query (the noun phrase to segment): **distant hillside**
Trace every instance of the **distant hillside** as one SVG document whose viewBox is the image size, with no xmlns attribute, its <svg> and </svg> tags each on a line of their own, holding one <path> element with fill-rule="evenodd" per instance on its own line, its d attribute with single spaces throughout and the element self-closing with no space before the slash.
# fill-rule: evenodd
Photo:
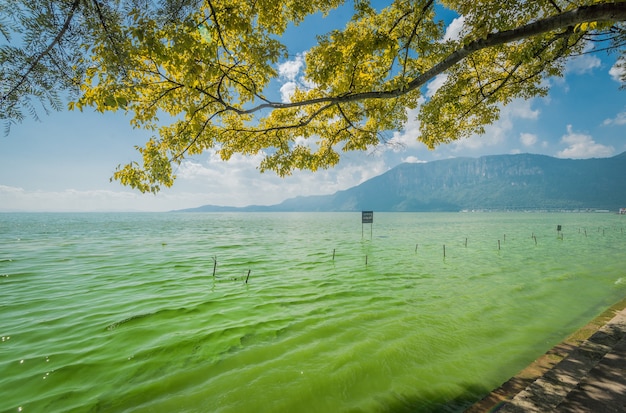
<svg viewBox="0 0 626 413">
<path fill-rule="evenodd" d="M 357 211 L 364 210 L 387 211 L 416 211 L 505 210 L 564 209 L 602 209 L 615 210 L 626 206 L 626 152 L 611 158 L 575 160 L 528 154 L 486 156 L 478 158 L 458 158 L 422 163 L 404 163 L 355 187 L 329 195 L 292 198 L 274 206 L 252 206 L 241 208 L 206 206 L 184 210 L 192 212 L 251 211 Z"/>
</svg>

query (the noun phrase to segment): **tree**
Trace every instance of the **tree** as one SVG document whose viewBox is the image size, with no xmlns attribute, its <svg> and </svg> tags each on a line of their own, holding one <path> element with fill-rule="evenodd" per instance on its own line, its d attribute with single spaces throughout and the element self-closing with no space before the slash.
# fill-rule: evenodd
<svg viewBox="0 0 626 413">
<path fill-rule="evenodd" d="M 384 140 L 384 131 L 401 129 L 407 120 L 407 110 L 419 108 L 420 136 L 416 137 L 430 147 L 485 131 L 484 127 L 498 119 L 500 108 L 514 99 L 546 95 L 545 78 L 562 75 L 565 60 L 584 52 L 591 42 L 597 50 L 617 51 L 624 62 L 626 2 L 594 0 L 476 0 L 398 0 L 377 9 L 369 0 L 354 0 L 354 15 L 344 28 L 318 37 L 318 44 L 305 54 L 306 82 L 297 88 L 286 102 L 269 99 L 270 82 L 277 77 L 277 64 L 289 54 L 280 40 L 289 23 L 297 24 L 313 13 L 332 13 L 344 0 L 219 0 L 164 0 L 157 5 L 149 0 L 34 0 L 27 5 L 15 0 L 4 0 L 0 30 L 8 41 L 14 33 L 23 33 L 20 46 L 4 45 L 0 51 L 1 85 L 0 115 L 9 125 L 37 112 L 36 103 L 45 109 L 59 107 L 59 93 L 71 92 L 70 110 L 92 107 L 99 111 L 127 111 L 133 126 L 154 131 L 154 136 L 139 149 L 143 162 L 119 166 L 113 178 L 147 193 L 174 184 L 173 164 L 214 147 L 225 160 L 236 154 L 265 154 L 259 169 L 274 171 L 283 177 L 297 169 L 329 168 L 339 162 L 341 152 L 365 149 Z M 441 6 L 457 12 L 464 22 L 459 38 L 444 38 L 445 28 L 436 15 Z M 433 96 L 423 97 L 422 88 L 437 75 L 446 80 Z"/>
</svg>

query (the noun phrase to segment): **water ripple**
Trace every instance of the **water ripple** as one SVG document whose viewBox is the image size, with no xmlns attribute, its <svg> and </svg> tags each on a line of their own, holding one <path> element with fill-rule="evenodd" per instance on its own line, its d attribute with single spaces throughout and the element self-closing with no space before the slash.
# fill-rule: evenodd
<svg viewBox="0 0 626 413">
<path fill-rule="evenodd" d="M 615 215 L 599 214 L 378 214 L 373 238 L 362 237 L 358 214 L 0 214 L 0 282 L 3 322 L 0 328 L 1 411 L 184 411 L 193 412 L 458 411 L 500 383 L 625 293 L 623 222 Z M 555 223 L 563 224 L 563 239 L 555 236 Z"/>
</svg>

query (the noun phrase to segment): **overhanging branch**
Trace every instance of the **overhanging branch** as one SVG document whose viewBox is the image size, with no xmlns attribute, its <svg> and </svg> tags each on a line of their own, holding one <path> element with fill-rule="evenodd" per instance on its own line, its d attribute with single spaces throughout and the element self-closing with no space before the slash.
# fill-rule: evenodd
<svg viewBox="0 0 626 413">
<path fill-rule="evenodd" d="M 515 29 L 490 34 L 484 39 L 474 40 L 463 47 L 453 52 L 433 67 L 411 81 L 406 86 L 389 90 L 350 93 L 339 96 L 331 96 L 289 103 L 272 102 L 264 103 L 248 109 L 239 109 L 231 107 L 230 109 L 240 114 L 249 114 L 265 109 L 284 109 L 302 107 L 323 103 L 333 104 L 366 100 L 371 99 L 387 99 L 402 96 L 422 86 L 435 77 L 461 61 L 474 52 L 492 47 L 510 43 L 527 38 L 547 33 L 562 28 L 574 26 L 582 23 L 616 21 L 626 21 L 626 2 L 615 2 L 581 7 L 576 9 L 530 23 Z"/>
<path fill-rule="evenodd" d="M 74 0 L 67 16 L 61 29 L 54 38 L 43 51 L 36 56 L 28 66 L 26 70 L 19 80 L 7 93 L 0 97 L 0 105 L 4 102 L 26 82 L 29 76 L 43 58 L 50 53 L 55 46 L 59 43 L 69 28 L 72 20 L 81 0 Z"/>
</svg>

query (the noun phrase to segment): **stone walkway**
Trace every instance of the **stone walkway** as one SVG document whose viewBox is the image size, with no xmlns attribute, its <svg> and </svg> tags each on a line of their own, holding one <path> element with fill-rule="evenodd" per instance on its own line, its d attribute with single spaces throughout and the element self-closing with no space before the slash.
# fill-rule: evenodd
<svg viewBox="0 0 626 413">
<path fill-rule="evenodd" d="M 623 300 L 555 347 L 524 370 L 468 409 L 466 413 L 496 412 L 501 413 L 517 413 L 528 412 L 539 413 L 554 412 L 561 413 L 590 412 L 597 413 L 626 412 L 626 300 Z"/>
</svg>

